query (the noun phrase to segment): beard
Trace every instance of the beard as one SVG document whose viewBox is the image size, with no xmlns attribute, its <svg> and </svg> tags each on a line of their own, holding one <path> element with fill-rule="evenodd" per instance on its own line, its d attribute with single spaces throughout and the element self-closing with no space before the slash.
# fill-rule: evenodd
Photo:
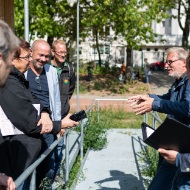
<svg viewBox="0 0 190 190">
<path fill-rule="evenodd" d="M 182 76 L 183 73 L 180 73 L 176 71 L 175 71 L 170 74 L 168 75 L 173 78 L 178 79 Z"/>
<path fill-rule="evenodd" d="M 38 65 L 38 62 L 34 60 L 32 61 L 34 66 L 34 67 L 36 70 L 40 70 L 44 68 L 42 67 L 44 66 Z"/>
</svg>

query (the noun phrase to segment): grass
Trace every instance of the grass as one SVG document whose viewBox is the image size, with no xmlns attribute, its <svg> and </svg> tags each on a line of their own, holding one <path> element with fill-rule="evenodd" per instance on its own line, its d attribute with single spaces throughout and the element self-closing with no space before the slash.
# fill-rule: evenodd
<svg viewBox="0 0 190 190">
<path fill-rule="evenodd" d="M 114 108 L 108 108 L 110 109 L 105 109 L 101 110 L 100 115 L 100 123 L 104 122 L 106 121 L 105 125 L 106 123 L 107 128 L 140 128 L 141 124 L 143 120 L 143 116 L 136 116 L 135 113 L 131 112 L 127 112 L 120 108 L 116 110 L 112 109 Z"/>
</svg>

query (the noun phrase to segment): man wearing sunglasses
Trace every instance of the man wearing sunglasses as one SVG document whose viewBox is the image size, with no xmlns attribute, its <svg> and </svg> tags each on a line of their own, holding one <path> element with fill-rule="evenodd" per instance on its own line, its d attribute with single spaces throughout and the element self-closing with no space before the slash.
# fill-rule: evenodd
<svg viewBox="0 0 190 190">
<path fill-rule="evenodd" d="M 148 95 L 142 95 L 134 96 L 129 98 L 128 102 L 131 106 L 137 115 L 147 113 L 145 112 L 155 111 L 167 114 L 167 116 L 171 116 L 185 124 L 188 125 L 190 124 L 190 84 L 187 75 L 186 63 L 186 59 L 188 55 L 188 51 L 180 47 L 174 47 L 166 50 L 166 58 L 165 67 L 168 71 L 168 75 L 174 78 L 175 82 L 172 85 L 167 94 L 161 95 L 150 94 Z M 176 165 L 168 162 L 160 156 L 159 161 L 157 172 L 150 185 L 148 190 L 172 190 L 172 182 L 176 173 L 177 169 Z"/>
</svg>

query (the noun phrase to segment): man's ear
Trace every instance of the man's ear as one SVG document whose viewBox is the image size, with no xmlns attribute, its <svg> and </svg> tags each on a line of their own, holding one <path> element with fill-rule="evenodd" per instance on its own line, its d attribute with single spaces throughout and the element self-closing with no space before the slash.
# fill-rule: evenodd
<svg viewBox="0 0 190 190">
<path fill-rule="evenodd" d="M 185 68 L 186 66 L 186 60 L 183 60 L 184 66 Z"/>
</svg>

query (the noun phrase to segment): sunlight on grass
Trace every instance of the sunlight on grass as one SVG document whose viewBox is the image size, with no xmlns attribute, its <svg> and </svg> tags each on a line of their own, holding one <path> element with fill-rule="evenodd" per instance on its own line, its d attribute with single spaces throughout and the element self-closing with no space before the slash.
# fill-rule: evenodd
<svg viewBox="0 0 190 190">
<path fill-rule="evenodd" d="M 118 110 L 112 108 L 106 109 L 101 110 L 100 115 L 100 123 L 106 122 L 103 124 L 107 125 L 107 128 L 140 128 L 143 120 L 143 116 L 136 116 L 135 113 L 129 112 L 127 112 L 122 109 L 118 109 Z"/>
</svg>

